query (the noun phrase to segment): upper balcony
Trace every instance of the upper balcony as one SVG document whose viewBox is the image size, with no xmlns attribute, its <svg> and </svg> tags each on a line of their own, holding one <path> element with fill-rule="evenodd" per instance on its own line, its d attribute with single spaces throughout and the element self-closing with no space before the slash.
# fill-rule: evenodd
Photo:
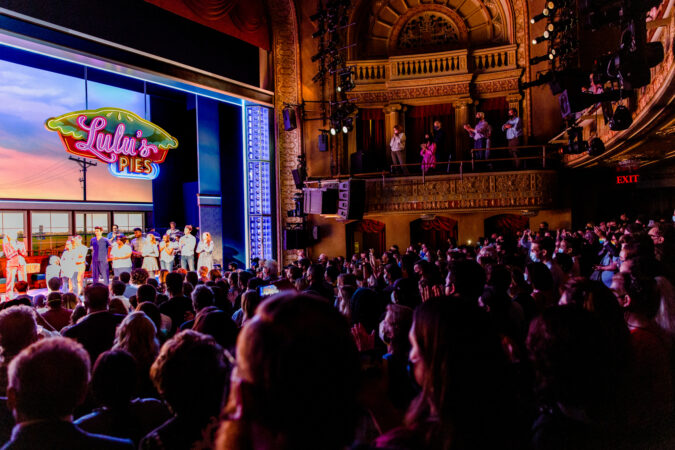
<svg viewBox="0 0 675 450">
<path fill-rule="evenodd" d="M 464 49 L 445 52 L 395 56 L 385 59 L 348 61 L 348 65 L 355 66 L 355 88 L 349 95 L 358 97 L 362 93 L 402 88 L 409 88 L 422 85 L 429 86 L 451 84 L 467 86 L 467 92 L 455 92 L 459 94 L 468 93 L 468 83 L 474 81 L 491 80 L 509 78 L 517 80 L 521 73 L 517 65 L 517 44 L 510 44 L 501 46 L 474 50 Z"/>
</svg>

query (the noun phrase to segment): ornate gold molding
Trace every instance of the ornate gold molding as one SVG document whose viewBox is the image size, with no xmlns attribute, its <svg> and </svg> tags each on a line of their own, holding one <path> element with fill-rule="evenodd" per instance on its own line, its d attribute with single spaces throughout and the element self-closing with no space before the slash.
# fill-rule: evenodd
<svg viewBox="0 0 675 450">
<path fill-rule="evenodd" d="M 280 260 L 287 261 L 295 256 L 290 252 L 283 252 L 282 232 L 286 224 L 296 222 L 301 219 L 287 217 L 286 211 L 295 209 L 293 194 L 297 191 L 292 175 L 291 170 L 295 168 L 297 157 L 301 151 L 301 134 L 300 129 L 288 132 L 284 130 L 282 114 L 284 103 L 301 104 L 299 42 L 297 21 L 295 8 L 293 0 L 267 0 L 273 35 L 274 64 L 275 82 L 275 125 L 277 189 L 277 247 Z"/>
<path fill-rule="evenodd" d="M 557 175 L 555 171 L 524 171 L 522 172 L 506 172 L 486 174 L 476 174 L 426 177 L 425 183 L 418 177 L 391 179 L 384 182 L 380 180 L 368 180 L 366 184 L 366 214 L 394 214 L 407 213 L 525 208 L 536 209 L 553 206 L 555 187 L 557 183 Z"/>
</svg>

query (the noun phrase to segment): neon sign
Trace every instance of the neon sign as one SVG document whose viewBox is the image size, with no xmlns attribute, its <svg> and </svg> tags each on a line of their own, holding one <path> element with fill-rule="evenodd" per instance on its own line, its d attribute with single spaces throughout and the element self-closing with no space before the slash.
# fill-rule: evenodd
<svg viewBox="0 0 675 450">
<path fill-rule="evenodd" d="M 57 132 L 67 152 L 83 157 L 97 160 L 108 164 L 109 172 L 114 176 L 128 178 L 151 180 L 159 175 L 159 165 L 165 161 L 169 149 L 177 148 L 178 141 L 161 128 L 129 111 L 116 108 L 99 108 L 101 109 L 71 112 L 57 117 L 48 119 L 45 124 L 47 130 Z"/>
</svg>

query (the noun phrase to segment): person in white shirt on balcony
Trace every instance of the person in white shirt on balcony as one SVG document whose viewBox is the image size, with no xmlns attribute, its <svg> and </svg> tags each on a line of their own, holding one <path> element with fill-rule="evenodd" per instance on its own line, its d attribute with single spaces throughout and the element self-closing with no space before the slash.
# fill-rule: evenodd
<svg viewBox="0 0 675 450">
<path fill-rule="evenodd" d="M 518 146 L 522 145 L 523 127 L 522 119 L 518 115 L 516 108 L 510 108 L 508 111 L 508 121 L 502 126 L 502 130 L 505 131 L 509 149 L 509 151 L 514 160 L 515 169 L 520 167 L 520 162 L 518 158 Z"/>
<path fill-rule="evenodd" d="M 401 125 L 396 125 L 394 126 L 392 139 L 390 141 L 391 154 L 393 165 L 402 165 L 406 164 L 406 154 L 405 150 L 406 142 L 406 137 Z M 407 175 L 408 174 L 408 170 L 406 166 L 401 167 L 403 173 Z"/>
</svg>

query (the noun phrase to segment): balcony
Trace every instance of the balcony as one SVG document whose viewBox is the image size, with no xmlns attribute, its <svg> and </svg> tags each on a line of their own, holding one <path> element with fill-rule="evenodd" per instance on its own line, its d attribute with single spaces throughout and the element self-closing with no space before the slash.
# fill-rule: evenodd
<svg viewBox="0 0 675 450">
<path fill-rule="evenodd" d="M 374 215 L 412 213 L 462 212 L 493 210 L 539 210 L 553 207 L 558 186 L 557 171 L 550 169 L 557 164 L 558 154 L 542 146 L 529 148 L 531 156 L 519 157 L 521 170 L 513 170 L 513 160 L 509 157 L 500 157 L 499 151 L 508 149 L 490 149 L 497 155 L 487 161 L 481 160 L 451 161 L 449 173 L 420 174 L 418 164 L 406 164 L 411 172 L 419 172 L 406 176 L 383 172 L 338 176 L 327 179 L 316 179 L 305 182 L 307 187 L 337 188 L 338 182 L 351 178 L 365 179 L 365 215 Z M 436 168 L 444 169 L 447 165 L 438 163 Z"/>
<path fill-rule="evenodd" d="M 471 51 L 467 49 L 437 53 L 396 56 L 385 59 L 349 61 L 348 64 L 356 67 L 355 74 L 356 92 L 409 86 L 422 80 L 427 84 L 450 83 L 468 81 L 467 76 L 476 73 L 493 73 L 517 69 L 516 60 L 516 44 Z"/>
</svg>

